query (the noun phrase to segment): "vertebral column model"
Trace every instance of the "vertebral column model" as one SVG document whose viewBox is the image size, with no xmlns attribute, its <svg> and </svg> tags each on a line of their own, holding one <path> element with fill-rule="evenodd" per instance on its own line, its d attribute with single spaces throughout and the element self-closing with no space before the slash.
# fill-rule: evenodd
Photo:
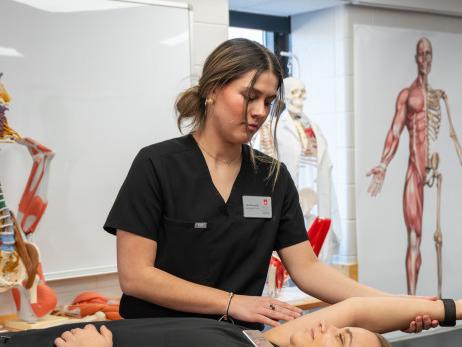
<svg viewBox="0 0 462 347">
<path fill-rule="evenodd" d="M 31 172 L 19 205 L 18 220 L 7 207 L 5 199 L 0 188 L 0 292 L 12 288 L 13 296 L 21 319 L 28 322 L 33 322 L 53 310 L 57 302 L 56 296 L 52 289 L 46 285 L 39 257 L 38 249 L 30 240 L 47 206 L 47 200 L 46 196 L 48 179 L 49 165 L 54 153 L 44 146 L 29 138 L 21 138 L 19 134 L 9 127 L 6 119 L 5 112 L 8 108 L 10 98 L 4 86 L 0 82 L 0 142 L 16 143 L 26 146 L 33 160 Z"/>
<path fill-rule="evenodd" d="M 450 114 L 446 95 L 444 91 L 432 89 L 428 82 L 428 76 L 431 70 L 432 60 L 432 46 L 430 40 L 422 37 L 417 43 L 415 59 L 418 70 L 418 76 L 411 86 L 402 90 L 397 98 L 395 115 L 390 129 L 387 135 L 380 164 L 372 169 L 367 175 L 372 175 L 373 179 L 369 187 L 368 192 L 375 197 L 381 190 L 388 165 L 395 155 L 403 128 L 407 128 L 409 135 L 409 157 L 404 189 L 403 202 L 404 219 L 408 236 L 408 244 L 406 256 L 406 269 L 408 294 L 415 295 L 420 267 L 422 261 L 420 249 L 422 234 L 422 225 L 424 198 L 424 186 L 432 187 L 436 180 L 437 193 L 436 230 L 434 234 L 434 238 L 437 255 L 438 283 L 438 294 L 441 298 L 442 286 L 442 234 L 440 224 L 440 215 L 442 174 L 438 172 L 439 160 L 439 154 L 431 151 L 431 143 L 437 140 L 441 123 L 441 100 L 444 100 L 449 120 L 450 136 L 454 143 L 459 160 L 462 165 L 462 149 L 459 143 L 455 132 Z"/>
</svg>

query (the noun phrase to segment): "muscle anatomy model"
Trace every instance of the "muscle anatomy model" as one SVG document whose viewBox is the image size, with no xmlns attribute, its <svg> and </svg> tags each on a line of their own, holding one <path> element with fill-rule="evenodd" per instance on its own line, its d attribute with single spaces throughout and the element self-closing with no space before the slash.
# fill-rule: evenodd
<svg viewBox="0 0 462 347">
<path fill-rule="evenodd" d="M 286 109 L 281 115 L 276 130 L 276 136 L 273 136 L 274 123 L 269 119 L 263 124 L 254 144 L 256 148 L 269 155 L 275 157 L 274 149 L 276 144 L 280 160 L 285 164 L 293 179 L 298 189 L 301 206 L 303 211 L 310 241 L 316 254 L 324 261 L 331 262 L 334 255 L 338 253 L 340 235 L 339 230 L 332 227 L 332 214 L 333 208 L 336 203 L 332 190 L 332 180 L 331 176 L 332 166 L 327 150 L 327 143 L 318 126 L 309 120 L 303 112 L 303 105 L 306 98 L 306 89 L 301 81 L 293 77 L 289 77 L 284 80 L 284 89 Z M 282 284 L 281 277 L 283 273 L 276 265 L 282 266 L 278 259 L 272 259 L 268 278 L 270 295 L 272 293 L 272 277 L 275 277 L 276 288 Z"/>
<path fill-rule="evenodd" d="M 33 164 L 31 172 L 19 205 L 19 211 L 17 220 L 14 214 L 7 206 L 5 197 L 0 187 L 0 293 L 12 288 L 15 302 L 21 319 L 28 322 L 34 322 L 55 308 L 57 302 L 55 293 L 46 285 L 41 266 L 38 249 L 30 240 L 47 206 L 46 193 L 50 160 L 53 158 L 53 152 L 42 145 L 29 138 L 21 138 L 19 134 L 9 127 L 6 119 L 5 112 L 8 108 L 10 98 L 5 88 L 0 81 L 0 117 L 1 123 L 0 142 L 7 143 L 16 143 L 26 146 L 33 160 Z"/>
<path fill-rule="evenodd" d="M 440 155 L 436 152 L 432 152 L 431 145 L 438 138 L 441 121 L 441 100 L 444 104 L 448 115 L 450 137 L 454 144 L 460 162 L 462 165 L 462 148 L 458 140 L 452 121 L 449 109 L 447 96 L 444 90 L 438 89 L 432 89 L 428 82 L 428 76 L 431 70 L 432 62 L 432 46 L 430 40 L 426 38 L 422 38 L 417 42 L 415 59 L 418 71 L 417 79 L 408 87 L 402 90 L 397 97 L 395 114 L 390 129 L 387 134 L 380 164 L 369 171 L 367 175 L 373 177 L 368 192 L 375 197 L 381 190 L 386 173 L 387 167 L 396 153 L 402 131 L 406 127 L 409 134 L 409 157 L 404 189 L 403 202 L 404 219 L 408 237 L 408 243 L 405 263 L 407 278 L 407 289 L 409 294 L 415 295 L 420 267 L 422 262 L 420 247 L 422 236 L 422 224 L 424 200 L 424 186 L 432 187 L 436 182 L 437 194 L 436 229 L 434 236 L 437 258 L 438 294 L 441 298 L 442 290 L 442 234 L 440 222 L 441 208 L 441 192 L 443 176 L 438 170 Z"/>
</svg>

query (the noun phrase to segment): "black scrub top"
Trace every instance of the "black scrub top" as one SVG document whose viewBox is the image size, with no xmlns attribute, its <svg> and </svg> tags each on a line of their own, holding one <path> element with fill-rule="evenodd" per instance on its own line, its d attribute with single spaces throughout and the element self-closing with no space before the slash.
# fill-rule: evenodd
<svg viewBox="0 0 462 347">
<path fill-rule="evenodd" d="M 157 252 L 154 266 L 180 278 L 200 284 L 239 294 L 260 296 L 262 293 L 272 252 L 307 240 L 307 236 L 297 190 L 286 167 L 282 165 L 273 191 L 273 179 L 267 179 L 270 165 L 257 160 L 257 168 L 252 165 L 249 146 L 242 146 L 242 165 L 226 203 L 213 184 L 205 159 L 193 136 L 189 135 L 169 140 L 143 148 L 136 156 L 103 228 L 113 234 L 119 229 L 157 241 Z M 124 294 L 120 306 L 120 314 L 125 318 L 170 317 L 202 317 L 215 318 L 219 317 L 177 311 Z M 244 218 L 243 196 L 271 197 L 272 218 Z M 252 329 L 262 329 L 263 325 L 258 323 L 237 322 Z"/>
</svg>

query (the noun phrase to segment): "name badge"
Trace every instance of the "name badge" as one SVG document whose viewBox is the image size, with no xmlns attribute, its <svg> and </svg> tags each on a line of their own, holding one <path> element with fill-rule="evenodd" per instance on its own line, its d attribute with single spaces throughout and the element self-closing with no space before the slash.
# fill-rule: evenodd
<svg viewBox="0 0 462 347">
<path fill-rule="evenodd" d="M 272 218 L 272 212 L 271 197 L 259 196 L 243 196 L 243 203 L 244 217 L 249 218 Z"/>
<path fill-rule="evenodd" d="M 252 343 L 254 347 L 274 347 L 271 343 L 267 341 L 261 331 L 257 330 L 244 330 L 243 333 Z"/>
</svg>

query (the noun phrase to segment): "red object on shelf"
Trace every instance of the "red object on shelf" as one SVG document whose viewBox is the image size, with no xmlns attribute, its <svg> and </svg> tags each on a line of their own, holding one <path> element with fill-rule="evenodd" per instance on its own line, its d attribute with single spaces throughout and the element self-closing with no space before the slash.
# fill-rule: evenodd
<svg viewBox="0 0 462 347">
<path fill-rule="evenodd" d="M 318 256 L 326 237 L 330 227 L 331 223 L 331 219 L 326 218 L 322 218 L 316 217 L 316 218 L 310 227 L 308 231 L 308 236 L 314 252 L 316 256 Z"/>
<path fill-rule="evenodd" d="M 326 218 L 322 218 L 316 217 L 316 218 L 310 227 L 307 233 L 310 241 L 310 243 L 316 256 L 318 256 L 322 247 L 328 232 L 330 228 L 331 223 L 331 219 Z M 274 266 L 276 270 L 275 279 L 275 288 L 279 289 L 282 288 L 285 279 L 288 274 L 280 259 L 274 256 L 272 256 L 270 261 L 270 265 Z"/>
<path fill-rule="evenodd" d="M 87 316 L 92 315 L 99 311 L 103 312 L 105 315 L 107 320 L 118 320 L 122 319 L 119 313 L 119 307 L 120 299 L 111 299 L 100 294 L 96 292 L 89 291 L 80 293 L 73 301 L 71 305 L 67 305 L 63 308 L 63 312 L 68 316 L 80 318 L 83 318 Z"/>
<path fill-rule="evenodd" d="M 270 265 L 272 265 L 275 267 L 276 271 L 275 282 L 276 280 L 275 287 L 279 289 L 282 288 L 285 279 L 288 274 L 280 259 L 274 256 L 272 256 L 270 261 Z"/>
</svg>

